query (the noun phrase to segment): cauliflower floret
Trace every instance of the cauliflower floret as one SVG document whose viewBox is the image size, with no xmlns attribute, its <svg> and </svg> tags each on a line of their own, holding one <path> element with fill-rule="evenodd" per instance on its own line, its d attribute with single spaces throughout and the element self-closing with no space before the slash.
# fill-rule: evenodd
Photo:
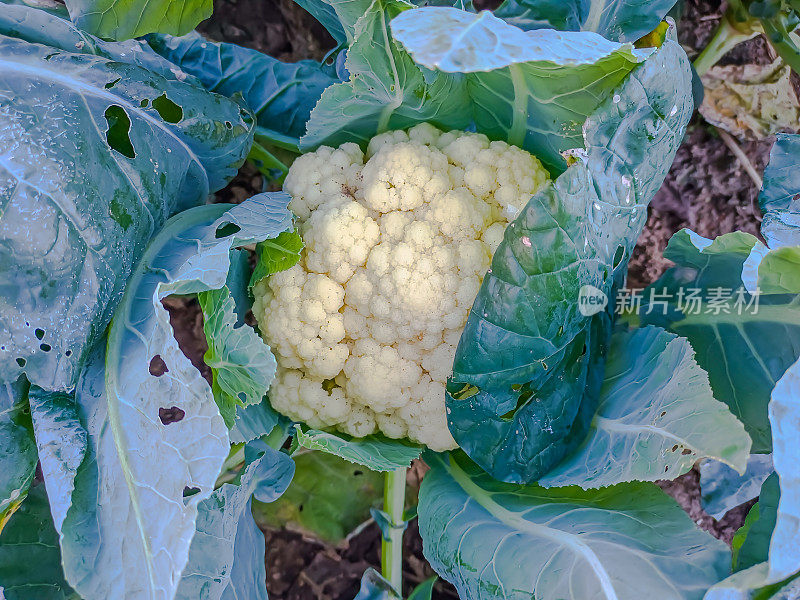
<svg viewBox="0 0 800 600">
<path fill-rule="evenodd" d="M 438 451 L 457 447 L 447 427 L 444 384 L 451 371 L 456 348 L 472 304 L 507 225 L 549 177 L 539 161 L 525 151 L 479 134 L 455 131 L 444 133 L 425 123 L 409 130 L 384 133 L 371 139 L 365 156 L 354 143 L 335 149 L 323 147 L 294 161 L 284 187 L 293 196 L 290 206 L 297 216 L 306 246 L 298 264 L 257 283 L 253 310 L 265 339 L 275 350 L 279 368 L 269 396 L 276 411 L 317 428 L 333 427 L 357 437 L 380 431 L 391 438 L 408 438 Z"/>
</svg>

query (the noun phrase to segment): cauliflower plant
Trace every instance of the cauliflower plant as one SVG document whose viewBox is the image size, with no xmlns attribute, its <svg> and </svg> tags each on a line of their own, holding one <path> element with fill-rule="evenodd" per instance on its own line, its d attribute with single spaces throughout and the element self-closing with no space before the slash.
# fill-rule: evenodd
<svg viewBox="0 0 800 600">
<path fill-rule="evenodd" d="M 457 447 L 446 424 L 445 383 L 450 373 L 458 340 L 484 275 L 507 225 L 549 177 L 539 160 L 523 150 L 480 134 L 455 131 L 444 133 L 425 123 L 408 130 L 380 134 L 370 141 L 366 156 L 355 143 L 346 143 L 337 149 L 322 147 L 295 160 L 284 182 L 306 247 L 298 265 L 264 279 L 256 286 L 254 312 L 265 338 L 275 351 L 280 369 L 269 393 L 274 409 L 316 428 L 335 428 L 357 437 L 380 431 L 392 438 L 408 438 L 438 451 Z"/>
</svg>

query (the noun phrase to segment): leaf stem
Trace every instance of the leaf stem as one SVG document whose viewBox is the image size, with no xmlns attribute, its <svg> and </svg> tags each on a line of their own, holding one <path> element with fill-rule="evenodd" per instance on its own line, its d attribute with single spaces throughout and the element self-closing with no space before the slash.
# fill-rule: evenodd
<svg viewBox="0 0 800 600">
<path fill-rule="evenodd" d="M 382 539 L 381 556 L 381 567 L 383 576 L 402 597 L 403 532 L 405 528 L 404 517 L 406 478 L 407 468 L 403 467 L 386 473 L 385 479 L 384 502 L 384 510 L 391 518 L 391 527 L 388 540 Z"/>
<path fill-rule="evenodd" d="M 720 59 L 737 45 L 758 35 L 760 31 L 750 23 L 743 23 L 743 28 L 739 29 L 733 26 L 728 15 L 725 14 L 710 42 L 696 58 L 693 63 L 696 72 L 701 76 L 717 63 Z"/>
</svg>

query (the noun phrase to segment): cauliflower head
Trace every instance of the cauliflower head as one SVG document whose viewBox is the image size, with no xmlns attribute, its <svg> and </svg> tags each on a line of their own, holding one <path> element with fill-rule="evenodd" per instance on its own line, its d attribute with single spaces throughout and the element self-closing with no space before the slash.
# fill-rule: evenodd
<svg viewBox="0 0 800 600">
<path fill-rule="evenodd" d="M 540 162 L 526 151 L 480 134 L 455 131 L 444 133 L 424 123 L 409 130 L 380 134 L 371 140 L 365 155 L 357 145 L 349 142 L 336 149 L 324 146 L 295 160 L 283 186 L 292 198 L 290 207 L 299 219 L 299 230 L 306 245 L 299 263 L 256 284 L 253 310 L 265 339 L 275 351 L 279 368 L 269 396 L 275 410 L 315 428 L 335 428 L 357 437 L 380 431 L 390 438 L 408 438 L 438 451 L 456 448 L 446 422 L 445 385 L 468 313 L 506 227 L 549 177 Z"/>
</svg>

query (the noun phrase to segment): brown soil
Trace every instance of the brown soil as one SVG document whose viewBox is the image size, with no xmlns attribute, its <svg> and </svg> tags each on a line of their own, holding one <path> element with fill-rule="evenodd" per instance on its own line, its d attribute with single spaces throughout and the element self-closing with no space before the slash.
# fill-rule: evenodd
<svg viewBox="0 0 800 600">
<path fill-rule="evenodd" d="M 756 186 L 712 127 L 696 115 L 662 189 L 652 202 L 647 225 L 630 263 L 629 287 L 643 287 L 657 278 L 669 264 L 661 255 L 671 235 L 684 226 L 710 238 L 736 229 L 757 234 L 760 219 Z M 368 566 L 379 568 L 380 535 L 377 526 L 371 525 L 336 549 L 290 531 L 266 531 L 268 590 L 272 600 L 351 600 L 357 591 L 361 575 Z M 215 0 L 215 15 L 199 28 L 212 39 L 229 41 L 266 52 L 285 60 L 320 59 L 334 42 L 318 23 L 290 0 Z M 698 472 L 693 471 L 677 479 L 659 484 L 669 494 L 674 497 L 700 527 L 729 543 L 735 531 L 740 527 L 752 502 L 737 508 L 717 522 L 700 509 Z M 201 360 L 206 348 L 202 332 L 202 318 L 195 300 L 178 299 L 165 301 L 181 348 L 208 377 L 208 370 Z M 679 26 L 679 37 L 691 58 L 707 42 L 721 16 L 721 3 L 708 0 L 687 0 Z M 405 535 L 406 556 L 405 577 L 409 586 L 425 579 L 433 573 L 423 556 L 419 533 L 414 522 Z M 217 202 L 239 202 L 263 189 L 262 179 L 254 167 L 246 165 L 236 179 L 217 195 Z M 737 63 L 770 61 L 764 42 L 757 38 L 735 49 L 723 61 Z M 760 173 L 767 162 L 771 141 L 742 143 L 743 150 Z M 457 599 L 454 588 L 440 580 L 435 589 L 434 599 Z M 481 0 L 481 7 L 496 4 L 491 0 Z"/>
</svg>

